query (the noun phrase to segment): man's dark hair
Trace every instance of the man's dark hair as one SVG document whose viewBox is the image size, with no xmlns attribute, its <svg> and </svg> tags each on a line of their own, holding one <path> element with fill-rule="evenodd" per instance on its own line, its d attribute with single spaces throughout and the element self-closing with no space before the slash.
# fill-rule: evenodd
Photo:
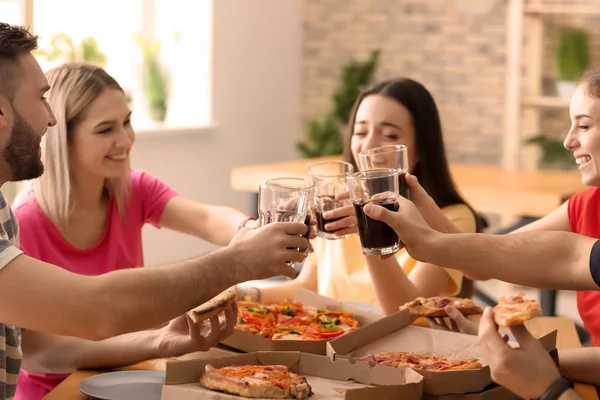
<svg viewBox="0 0 600 400">
<path fill-rule="evenodd" d="M 19 79 L 18 57 L 24 53 L 30 52 L 36 49 L 38 45 L 38 37 L 31 34 L 28 30 L 23 27 L 0 22 L 0 94 L 12 99 L 18 87 Z"/>
</svg>

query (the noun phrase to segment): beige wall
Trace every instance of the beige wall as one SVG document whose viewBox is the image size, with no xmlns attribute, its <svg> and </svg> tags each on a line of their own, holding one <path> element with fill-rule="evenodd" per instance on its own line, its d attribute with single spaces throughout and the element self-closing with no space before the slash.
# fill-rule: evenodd
<svg viewBox="0 0 600 400">
<path fill-rule="evenodd" d="M 182 194 L 198 201 L 233 206 L 250 213 L 251 196 L 233 191 L 229 184 L 229 172 L 234 166 L 296 158 L 294 144 L 300 136 L 301 11 L 300 0 L 255 0 L 251 1 L 227 0 L 215 0 L 213 86 L 215 119 L 218 125 L 215 130 L 196 134 L 138 136 L 133 155 L 133 165 L 161 178 Z M 193 238 L 148 227 L 144 233 L 146 261 L 149 265 L 181 259 L 202 253 L 211 247 Z"/>
</svg>

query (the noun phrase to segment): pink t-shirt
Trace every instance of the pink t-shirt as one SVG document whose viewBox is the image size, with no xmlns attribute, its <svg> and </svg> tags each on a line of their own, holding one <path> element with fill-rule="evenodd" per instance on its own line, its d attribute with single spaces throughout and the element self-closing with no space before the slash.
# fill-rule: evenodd
<svg viewBox="0 0 600 400">
<path fill-rule="evenodd" d="M 114 270 L 140 267 L 144 265 L 142 243 L 142 227 L 148 222 L 158 227 L 166 203 L 177 194 L 163 182 L 156 178 L 143 172 L 131 170 L 131 189 L 125 208 L 125 214 L 122 218 L 118 212 L 116 202 L 111 201 L 104 234 L 97 244 L 90 248 L 83 250 L 73 247 L 61 234 L 33 198 L 14 208 L 20 228 L 21 249 L 29 256 L 61 267 L 75 273 L 86 275 L 100 275 Z M 66 378 L 69 374 L 31 374 L 21 369 L 15 400 L 39 400 Z"/>
</svg>

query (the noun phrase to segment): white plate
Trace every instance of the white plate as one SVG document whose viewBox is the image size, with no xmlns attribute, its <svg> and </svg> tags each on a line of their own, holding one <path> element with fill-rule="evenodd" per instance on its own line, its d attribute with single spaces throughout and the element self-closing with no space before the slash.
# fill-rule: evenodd
<svg viewBox="0 0 600 400">
<path fill-rule="evenodd" d="M 82 381 L 79 386 L 79 390 L 83 393 L 96 399 L 105 400 L 129 400 L 133 399 L 156 400 L 161 400 L 162 387 L 165 382 L 165 372 L 157 371 L 120 371 L 93 376 Z"/>
</svg>

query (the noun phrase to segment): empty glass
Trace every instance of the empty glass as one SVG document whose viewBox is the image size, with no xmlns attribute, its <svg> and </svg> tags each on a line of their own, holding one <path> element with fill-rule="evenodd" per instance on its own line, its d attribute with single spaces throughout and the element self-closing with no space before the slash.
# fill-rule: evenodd
<svg viewBox="0 0 600 400">
<path fill-rule="evenodd" d="M 354 172 L 354 168 L 350 163 L 339 161 L 331 161 L 311 165 L 308 171 L 311 178 L 315 184 L 314 193 L 314 202 L 316 210 L 317 230 L 317 236 L 332 240 L 344 238 L 348 235 L 338 236 L 325 230 L 325 225 L 338 220 L 341 218 L 330 219 L 326 219 L 322 216 L 325 212 L 352 204 L 350 199 L 338 200 L 337 196 L 348 191 L 347 182 L 348 175 Z"/>
<path fill-rule="evenodd" d="M 383 168 L 392 168 L 398 170 L 398 182 L 399 194 L 406 198 L 410 198 L 409 189 L 406 183 L 405 176 L 409 171 L 409 166 L 407 148 L 405 145 L 390 145 L 371 149 L 358 153 L 358 158 L 360 169 L 364 171 Z"/>
<path fill-rule="evenodd" d="M 401 248 L 399 238 L 393 229 L 383 222 L 375 220 L 367 216 L 363 210 L 365 205 L 371 203 L 379 205 L 393 211 L 398 211 L 398 173 L 396 169 L 387 168 L 383 169 L 374 169 L 351 174 L 348 178 L 348 183 L 351 199 L 354 206 L 358 225 L 358 229 L 363 255 L 382 255 L 393 254 Z"/>
</svg>

